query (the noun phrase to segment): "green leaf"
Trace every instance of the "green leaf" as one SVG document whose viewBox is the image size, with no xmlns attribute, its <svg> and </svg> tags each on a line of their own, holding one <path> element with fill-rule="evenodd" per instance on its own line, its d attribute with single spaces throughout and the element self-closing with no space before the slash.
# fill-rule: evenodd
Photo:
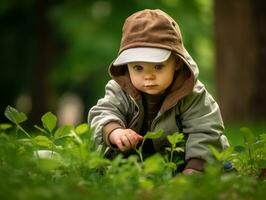
<svg viewBox="0 0 266 200">
<path fill-rule="evenodd" d="M 34 125 L 35 128 L 41 132 L 47 134 L 49 134 L 48 131 L 47 131 L 44 129 L 38 126 L 39 125 Z"/>
<path fill-rule="evenodd" d="M 5 123 L 1 123 L 0 126 L 0 130 L 6 130 L 12 127 L 12 124 Z"/>
<path fill-rule="evenodd" d="M 144 139 L 149 139 L 147 138 L 152 139 L 156 139 L 162 136 L 163 134 L 163 130 L 161 129 L 155 132 L 147 132 L 145 136 L 144 135 Z"/>
<path fill-rule="evenodd" d="M 78 135 L 82 135 L 83 134 L 89 130 L 89 128 L 88 124 L 84 123 L 79 125 L 78 125 L 75 130 L 75 131 Z"/>
<path fill-rule="evenodd" d="M 181 152 L 184 152 L 184 148 L 180 147 L 176 147 L 175 149 L 174 147 L 174 151 L 179 152 L 177 153 Z"/>
<path fill-rule="evenodd" d="M 168 141 L 170 142 L 172 146 L 174 146 L 178 143 L 183 141 L 184 135 L 180 133 L 173 133 L 175 134 L 169 135 L 167 137 Z"/>
<path fill-rule="evenodd" d="M 42 116 L 41 120 L 43 124 L 43 128 L 44 127 L 48 130 L 50 131 L 48 132 L 52 132 L 56 125 L 57 121 L 57 117 L 53 114 L 50 112 L 46 113 L 46 114 Z"/>
<path fill-rule="evenodd" d="M 173 150 L 169 147 L 165 147 L 165 150 L 171 152 Z"/>
<path fill-rule="evenodd" d="M 150 190 L 154 188 L 154 184 L 153 181 L 147 178 L 143 177 L 144 178 L 140 178 L 139 181 L 139 187 L 142 189 L 146 190 Z"/>
<path fill-rule="evenodd" d="M 75 128 L 71 125 L 66 125 L 62 127 L 60 127 L 60 128 L 56 130 L 55 135 L 55 139 L 56 139 L 66 136 L 70 136 L 71 134 L 71 130 L 72 130 Z"/>
<path fill-rule="evenodd" d="M 33 144 L 44 147 L 48 147 L 48 148 L 52 146 L 52 142 L 48 137 L 40 135 L 37 136 L 32 139 Z"/>
<path fill-rule="evenodd" d="M 163 157 L 159 154 L 155 154 L 147 158 L 144 162 L 144 172 L 148 174 L 153 174 L 162 173 L 164 171 L 164 167 L 165 165 Z"/>
<path fill-rule="evenodd" d="M 240 130 L 243 132 L 244 136 L 244 140 L 246 144 L 250 145 L 254 143 L 255 141 L 255 137 L 251 130 L 250 129 L 246 127 L 242 127 Z"/>
<path fill-rule="evenodd" d="M 211 151 L 214 155 L 218 161 L 223 161 L 228 160 L 229 157 L 231 157 L 234 150 L 234 147 L 230 147 L 225 149 L 224 151 L 220 152 L 215 148 L 213 146 L 209 145 L 209 147 Z"/>
<path fill-rule="evenodd" d="M 209 148 L 211 152 L 212 152 L 216 159 L 220 161 L 221 157 L 221 154 L 217 149 L 210 145 L 208 145 Z"/>
<path fill-rule="evenodd" d="M 27 115 L 26 117 L 25 113 L 17 111 L 16 109 L 10 106 L 7 106 L 7 107 L 4 113 L 5 115 L 9 120 L 17 125 L 27 120 Z"/>
<path fill-rule="evenodd" d="M 166 165 L 167 167 L 175 170 L 177 168 L 177 164 L 173 162 L 170 162 L 166 163 Z"/>
<path fill-rule="evenodd" d="M 95 169 L 108 166 L 111 163 L 110 160 L 103 158 L 99 156 L 93 156 L 88 160 L 88 164 L 87 162 L 89 168 L 91 169 Z"/>
<path fill-rule="evenodd" d="M 64 164 L 61 160 L 53 158 L 41 158 L 43 159 L 38 159 L 37 161 L 37 165 L 42 172 L 50 172 L 54 170 L 60 168 L 58 167 L 64 166 Z"/>
<path fill-rule="evenodd" d="M 234 150 L 234 147 L 229 147 L 227 148 L 223 151 L 221 153 L 221 158 L 220 159 L 224 161 L 227 160 L 228 160 L 229 157 L 231 157 Z"/>
<path fill-rule="evenodd" d="M 266 133 L 264 133 L 260 135 L 260 140 L 263 140 L 261 141 L 266 142 Z"/>
<path fill-rule="evenodd" d="M 18 139 L 18 142 L 24 145 L 27 144 L 28 145 L 32 145 L 32 137 L 31 139 L 29 138 L 21 138 L 23 139 Z"/>
<path fill-rule="evenodd" d="M 263 148 L 265 144 L 265 142 L 260 140 L 258 141 L 256 141 L 256 142 L 251 145 L 253 145 L 253 149 L 255 150 L 259 150 Z"/>
</svg>

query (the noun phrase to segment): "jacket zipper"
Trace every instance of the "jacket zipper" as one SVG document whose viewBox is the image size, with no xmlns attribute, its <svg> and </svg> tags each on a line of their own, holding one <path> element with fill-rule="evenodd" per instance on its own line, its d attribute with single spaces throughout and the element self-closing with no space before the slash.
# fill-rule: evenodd
<svg viewBox="0 0 266 200">
<path fill-rule="evenodd" d="M 159 114 L 156 116 L 151 125 L 151 131 L 153 131 L 155 127 L 155 125 L 158 121 L 162 115 L 162 114 L 160 111 Z M 176 104 L 174 105 L 170 108 L 168 109 L 170 109 L 176 106 Z"/>
<path fill-rule="evenodd" d="M 131 100 L 133 101 L 135 105 L 138 109 L 137 113 L 136 113 L 131 121 L 133 122 L 130 124 L 129 123 L 129 127 L 133 127 L 136 123 L 137 119 L 138 118 L 140 113 L 140 109 L 138 105 L 134 99 L 130 96 Z"/>
<path fill-rule="evenodd" d="M 154 129 L 154 127 L 157 122 L 160 118 L 161 116 L 161 112 L 159 112 L 159 113 L 152 122 L 151 127 L 150 128 L 152 132 Z"/>
</svg>

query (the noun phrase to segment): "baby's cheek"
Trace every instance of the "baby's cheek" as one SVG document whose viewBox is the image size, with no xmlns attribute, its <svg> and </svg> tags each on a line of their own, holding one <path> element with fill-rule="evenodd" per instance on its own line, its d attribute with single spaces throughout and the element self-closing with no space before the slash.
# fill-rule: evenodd
<svg viewBox="0 0 266 200">
<path fill-rule="evenodd" d="M 141 80 L 136 78 L 130 81 L 132 82 L 132 83 L 135 88 L 139 89 L 141 85 Z"/>
</svg>

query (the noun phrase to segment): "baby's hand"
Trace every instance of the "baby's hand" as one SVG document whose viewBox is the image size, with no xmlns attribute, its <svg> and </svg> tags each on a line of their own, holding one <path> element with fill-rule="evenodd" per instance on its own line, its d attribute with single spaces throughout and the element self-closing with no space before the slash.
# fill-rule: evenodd
<svg viewBox="0 0 266 200">
<path fill-rule="evenodd" d="M 118 128 L 120 129 L 116 129 L 110 133 L 109 138 L 111 144 L 116 145 L 120 151 L 124 151 L 129 149 L 132 148 L 136 147 L 136 146 L 139 142 L 143 140 L 143 136 L 142 136 L 138 134 L 134 131 L 131 129 L 122 129 Z"/>
</svg>

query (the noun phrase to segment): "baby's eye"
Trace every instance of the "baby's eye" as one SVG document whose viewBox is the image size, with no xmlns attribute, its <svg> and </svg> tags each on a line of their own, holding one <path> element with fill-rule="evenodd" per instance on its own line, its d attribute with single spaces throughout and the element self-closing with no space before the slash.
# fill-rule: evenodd
<svg viewBox="0 0 266 200">
<path fill-rule="evenodd" d="M 135 65 L 133 68 L 134 70 L 139 72 L 143 70 L 143 67 L 139 65 Z"/>
<path fill-rule="evenodd" d="M 160 70 L 165 66 L 162 64 L 157 64 L 154 66 L 155 70 Z"/>
</svg>

